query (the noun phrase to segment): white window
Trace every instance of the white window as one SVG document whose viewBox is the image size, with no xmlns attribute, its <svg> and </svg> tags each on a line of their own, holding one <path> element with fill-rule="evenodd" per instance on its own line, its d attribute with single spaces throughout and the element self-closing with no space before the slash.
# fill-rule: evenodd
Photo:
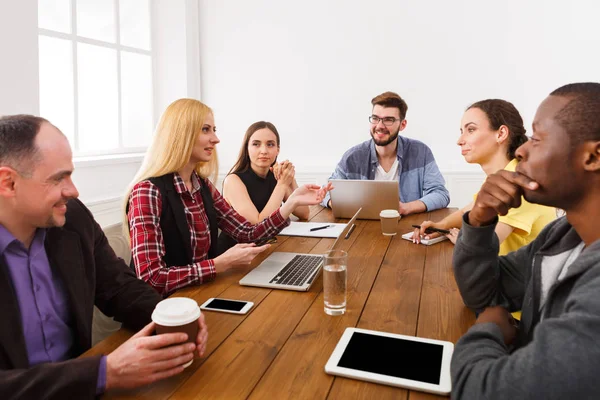
<svg viewBox="0 0 600 400">
<path fill-rule="evenodd" d="M 49 120 L 65 133 L 71 143 L 75 154 L 80 156 L 127 153 L 143 151 L 149 143 L 153 132 L 154 116 L 150 0 L 38 0 L 40 115 Z"/>
</svg>

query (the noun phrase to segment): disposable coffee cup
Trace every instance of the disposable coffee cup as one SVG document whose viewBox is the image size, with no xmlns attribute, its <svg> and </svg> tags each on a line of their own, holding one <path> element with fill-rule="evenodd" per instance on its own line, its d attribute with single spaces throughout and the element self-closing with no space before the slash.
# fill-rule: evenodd
<svg viewBox="0 0 600 400">
<path fill-rule="evenodd" d="M 397 234 L 397 227 L 398 221 L 400 217 L 398 210 L 388 209 L 390 210 L 382 210 L 380 213 L 381 227 L 383 235 L 392 236 Z"/>
<path fill-rule="evenodd" d="M 201 314 L 200 308 L 195 300 L 183 297 L 176 297 L 163 300 L 157 304 L 152 314 L 152 319 L 156 326 L 156 333 L 159 334 L 181 332 L 185 333 L 189 336 L 187 342 L 195 344 L 199 329 L 198 320 Z M 185 368 L 192 364 L 193 360 L 183 365 Z"/>
</svg>

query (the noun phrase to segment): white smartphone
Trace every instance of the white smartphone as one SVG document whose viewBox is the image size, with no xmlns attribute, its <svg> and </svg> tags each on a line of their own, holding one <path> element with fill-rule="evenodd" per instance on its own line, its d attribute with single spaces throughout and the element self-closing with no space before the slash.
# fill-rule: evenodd
<svg viewBox="0 0 600 400">
<path fill-rule="evenodd" d="M 204 303 L 199 308 L 203 310 L 216 311 L 237 314 L 246 314 L 249 310 L 254 304 L 253 302 L 238 300 L 234 300 L 219 298 L 210 298 Z"/>
<path fill-rule="evenodd" d="M 449 394 L 451 390 L 450 361 L 454 347 L 452 342 L 443 341 L 355 328 L 347 328 L 325 366 L 325 373 L 366 381 L 416 390 L 445 395 Z"/>
</svg>

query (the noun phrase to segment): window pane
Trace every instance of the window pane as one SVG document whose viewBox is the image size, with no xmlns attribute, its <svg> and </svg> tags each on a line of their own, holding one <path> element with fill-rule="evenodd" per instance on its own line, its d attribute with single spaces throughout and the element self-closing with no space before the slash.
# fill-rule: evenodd
<svg viewBox="0 0 600 400">
<path fill-rule="evenodd" d="M 120 0 L 120 6 L 119 10 L 120 20 L 120 41 L 122 45 L 148 50 L 150 50 L 150 13 L 148 0 Z"/>
<path fill-rule="evenodd" d="M 71 33 L 71 15 L 70 0 L 38 0 L 38 24 L 40 28 L 67 33 Z"/>
<path fill-rule="evenodd" d="M 121 52 L 122 118 L 123 144 L 127 147 L 140 147 L 149 145 L 152 134 L 153 127 L 152 112 L 152 88 L 151 57 L 149 56 L 126 52 Z"/>
<path fill-rule="evenodd" d="M 116 38 L 115 34 L 116 28 L 114 0 L 77 0 L 76 8 L 77 16 L 77 35 L 87 37 L 93 39 L 114 43 L 116 42 Z"/>
<path fill-rule="evenodd" d="M 74 131 L 74 103 L 73 80 L 72 45 L 70 41 L 39 35 L 39 69 L 40 115 L 48 120 L 62 131 L 73 145 Z"/>
<path fill-rule="evenodd" d="M 79 145 L 79 151 L 86 152 L 118 148 L 119 143 L 118 122 L 118 96 L 116 50 L 81 43 L 77 44 L 78 65 Z"/>
</svg>

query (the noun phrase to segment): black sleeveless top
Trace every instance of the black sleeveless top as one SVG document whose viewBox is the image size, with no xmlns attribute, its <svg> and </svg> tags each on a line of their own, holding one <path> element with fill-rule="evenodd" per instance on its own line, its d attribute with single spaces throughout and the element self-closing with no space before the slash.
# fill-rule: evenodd
<svg viewBox="0 0 600 400">
<path fill-rule="evenodd" d="M 259 176 L 250 168 L 243 172 L 235 173 L 241 180 L 245 186 L 252 202 L 260 214 L 268 202 L 276 186 L 277 182 L 272 171 L 269 171 L 265 179 Z M 218 253 L 221 254 L 238 243 L 237 241 L 225 233 L 221 232 L 218 239 Z"/>
</svg>

